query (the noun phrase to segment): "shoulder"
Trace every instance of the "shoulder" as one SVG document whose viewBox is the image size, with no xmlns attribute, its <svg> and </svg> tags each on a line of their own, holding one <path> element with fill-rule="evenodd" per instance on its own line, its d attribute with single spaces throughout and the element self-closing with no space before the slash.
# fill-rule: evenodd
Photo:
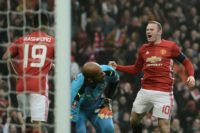
<svg viewBox="0 0 200 133">
<path fill-rule="evenodd" d="M 181 49 L 176 42 L 168 40 L 162 40 L 162 44 L 163 42 L 164 47 L 168 48 L 171 52 L 172 56 L 174 57 L 179 55 L 181 51 Z"/>
<path fill-rule="evenodd" d="M 150 46 L 150 44 L 149 44 L 143 43 L 145 44 L 142 44 L 139 48 L 138 52 L 140 53 L 146 49 L 148 49 Z"/>
<path fill-rule="evenodd" d="M 54 43 L 55 43 L 55 37 L 44 32 L 43 33 L 46 37 L 51 38 L 51 42 Z"/>
<path fill-rule="evenodd" d="M 166 45 L 170 47 L 177 46 L 177 43 L 173 41 L 169 40 L 167 40 L 163 39 L 162 42 L 162 44 Z"/>
<path fill-rule="evenodd" d="M 146 48 L 151 47 L 151 44 L 145 43 L 143 43 L 139 48 L 139 50 L 142 50 Z"/>
<path fill-rule="evenodd" d="M 46 32 L 38 31 L 39 32 L 34 32 L 26 36 L 28 36 L 28 37 L 33 39 L 34 41 L 38 42 L 39 41 L 46 42 L 46 44 L 54 45 L 55 43 L 55 38 L 52 36 L 47 34 Z"/>
<path fill-rule="evenodd" d="M 72 80 L 72 85 L 77 85 L 75 86 L 79 85 L 78 86 L 83 84 L 84 82 L 85 77 L 84 77 L 82 73 L 78 73 L 80 74 L 76 74 L 78 75 L 75 77 L 76 78 Z"/>
<path fill-rule="evenodd" d="M 19 44 L 23 43 L 24 38 L 23 40 L 24 36 L 23 36 L 21 37 L 20 37 L 15 40 L 14 39 L 14 44 Z"/>
<path fill-rule="evenodd" d="M 111 66 L 107 65 L 101 65 L 102 72 L 103 71 L 115 71 Z"/>
<path fill-rule="evenodd" d="M 104 73 L 105 71 L 106 76 L 111 77 L 115 77 L 119 76 L 115 69 L 114 70 L 111 66 L 107 65 L 101 65 L 101 68 Z"/>
<path fill-rule="evenodd" d="M 53 36 L 49 35 L 46 33 L 45 33 L 47 38 L 50 38 L 50 44 L 54 46 L 53 47 L 55 46 L 55 38 Z"/>
<path fill-rule="evenodd" d="M 85 78 L 82 73 L 78 73 L 80 74 L 77 74 L 74 80 L 83 81 L 84 81 Z"/>
</svg>

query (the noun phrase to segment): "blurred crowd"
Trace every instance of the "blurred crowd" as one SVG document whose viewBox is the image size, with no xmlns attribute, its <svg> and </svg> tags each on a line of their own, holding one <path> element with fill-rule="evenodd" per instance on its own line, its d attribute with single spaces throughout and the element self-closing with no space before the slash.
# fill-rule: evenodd
<svg viewBox="0 0 200 133">
<path fill-rule="evenodd" d="M 114 60 L 119 64 L 128 65 L 133 64 L 137 56 L 136 54 L 139 47 L 146 42 L 145 28 L 148 21 L 153 20 L 159 21 L 163 27 L 163 38 L 175 41 L 182 49 L 185 54 L 193 63 L 195 70 L 196 85 L 191 92 L 184 84 L 187 76 L 184 72 L 184 68 L 176 61 L 174 65 L 174 74 L 175 78 L 174 91 L 175 100 L 171 122 L 171 133 L 200 133 L 200 50 L 199 46 L 200 42 L 200 0 L 111 0 L 71 0 L 72 17 L 71 20 L 72 28 L 71 33 L 72 37 L 71 46 L 71 78 L 73 79 L 80 71 L 83 64 L 88 61 L 95 61 L 101 64 L 107 64 L 109 60 Z M 27 30 L 31 30 L 42 25 L 54 28 L 54 0 L 26 0 L 26 4 L 21 0 L 0 0 L 0 55 L 1 57 L 8 43 L 13 41 L 17 37 L 23 35 Z M 136 76 L 120 73 L 122 79 L 112 102 L 113 106 L 113 117 L 115 124 L 116 133 L 131 133 L 131 126 L 129 121 L 132 104 L 140 87 L 140 81 L 141 75 Z M 10 92 L 2 95 L 0 90 L 0 132 L 11 119 L 17 112 L 15 109 L 16 106 L 14 92 L 15 87 L 11 84 L 13 76 L 7 76 L 9 71 L 5 62 L 0 61 L 0 71 L 2 78 L 8 81 L 8 90 L 3 91 Z M 144 133 L 159 133 L 157 126 L 157 120 L 148 113 L 142 121 Z M 51 103 L 50 107 L 48 124 L 46 127 L 48 133 L 52 132 L 54 120 L 53 110 L 54 92 L 53 82 L 51 82 L 50 97 Z M 88 125 L 89 133 L 94 133 L 94 130 L 89 122 Z M 9 124 L 9 130 L 18 126 L 15 124 Z M 6 113 L 6 120 L 1 113 L 1 112 Z M 2 106 L 2 103 L 7 104 Z"/>
</svg>

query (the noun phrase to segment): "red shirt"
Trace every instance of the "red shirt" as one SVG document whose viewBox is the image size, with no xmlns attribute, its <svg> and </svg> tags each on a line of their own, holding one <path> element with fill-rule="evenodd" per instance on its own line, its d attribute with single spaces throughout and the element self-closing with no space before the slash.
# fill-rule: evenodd
<svg viewBox="0 0 200 133">
<path fill-rule="evenodd" d="M 50 70 L 52 66 L 52 62 L 54 57 L 54 47 L 55 39 L 51 36 L 50 36 L 43 32 L 34 32 L 30 34 L 25 36 L 18 39 L 13 43 L 9 49 L 9 50 L 15 58 L 16 60 L 13 61 L 13 65 L 18 75 L 16 90 L 19 92 L 25 91 L 29 91 L 39 93 L 45 95 L 47 95 L 48 86 L 47 81 L 48 83 L 48 73 Z"/>
<path fill-rule="evenodd" d="M 125 67 L 118 66 L 116 70 L 127 72 L 131 70 L 132 68 L 131 73 L 134 74 L 138 73 L 142 71 L 144 72 L 143 78 L 141 79 L 142 87 L 143 89 L 156 90 L 161 91 L 168 92 L 172 91 L 174 79 L 173 76 L 173 58 L 177 57 L 181 52 L 180 48 L 179 48 L 175 42 L 164 40 L 162 40 L 160 44 L 143 44 L 139 51 L 138 57 L 135 64 L 128 68 L 130 70 L 125 70 Z"/>
</svg>

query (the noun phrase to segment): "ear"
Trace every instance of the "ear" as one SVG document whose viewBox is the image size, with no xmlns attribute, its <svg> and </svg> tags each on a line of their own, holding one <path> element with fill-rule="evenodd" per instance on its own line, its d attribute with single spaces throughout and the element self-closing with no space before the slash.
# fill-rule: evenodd
<svg viewBox="0 0 200 133">
<path fill-rule="evenodd" d="M 162 30 L 161 30 L 157 33 L 160 35 L 162 35 Z"/>
</svg>

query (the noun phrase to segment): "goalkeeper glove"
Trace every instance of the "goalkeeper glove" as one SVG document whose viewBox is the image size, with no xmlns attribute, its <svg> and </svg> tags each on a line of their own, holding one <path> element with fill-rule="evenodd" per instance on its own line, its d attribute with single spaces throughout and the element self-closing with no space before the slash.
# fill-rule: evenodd
<svg viewBox="0 0 200 133">
<path fill-rule="evenodd" d="M 112 113 L 111 100 L 106 98 L 104 100 L 104 104 L 97 109 L 96 108 L 95 113 L 99 113 L 98 114 L 97 116 L 102 119 L 112 118 L 112 114 L 114 113 Z"/>
</svg>

